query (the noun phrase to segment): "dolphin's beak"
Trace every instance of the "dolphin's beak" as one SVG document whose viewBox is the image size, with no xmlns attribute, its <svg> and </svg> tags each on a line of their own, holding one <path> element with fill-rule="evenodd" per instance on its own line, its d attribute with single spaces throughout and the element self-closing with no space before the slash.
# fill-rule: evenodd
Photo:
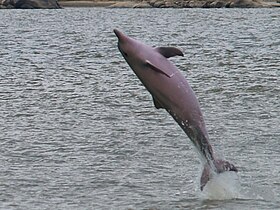
<svg viewBox="0 0 280 210">
<path fill-rule="evenodd" d="M 118 38 L 119 42 L 121 42 L 125 41 L 126 38 L 127 40 L 127 35 L 126 37 L 123 33 L 116 29 L 113 30 L 115 34 Z"/>
<path fill-rule="evenodd" d="M 119 30 L 115 29 L 113 30 L 115 34 L 118 38 L 121 36 L 121 32 Z"/>
</svg>

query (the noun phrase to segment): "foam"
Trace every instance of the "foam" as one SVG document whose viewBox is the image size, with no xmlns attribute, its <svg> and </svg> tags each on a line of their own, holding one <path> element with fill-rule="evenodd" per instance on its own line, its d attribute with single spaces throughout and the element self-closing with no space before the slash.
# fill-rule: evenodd
<svg viewBox="0 0 280 210">
<path fill-rule="evenodd" d="M 215 174 L 208 182 L 205 186 L 201 194 L 202 199 L 209 200 L 218 200 L 235 199 L 240 197 L 240 194 L 241 186 L 239 178 L 236 172 L 228 171 L 219 174 Z"/>
</svg>

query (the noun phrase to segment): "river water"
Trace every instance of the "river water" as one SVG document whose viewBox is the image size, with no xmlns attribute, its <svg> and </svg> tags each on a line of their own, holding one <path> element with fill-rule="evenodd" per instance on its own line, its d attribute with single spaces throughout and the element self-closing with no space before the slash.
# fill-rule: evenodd
<svg viewBox="0 0 280 210">
<path fill-rule="evenodd" d="M 0 17 L 0 145 L 0 209 L 280 209 L 280 126 L 280 9 L 128 9 L 76 8 L 60 10 L 1 10 Z M 166 112 L 154 108 L 151 97 L 128 66 L 117 49 L 117 39 L 112 31 L 115 27 L 129 35 L 153 46 L 175 46 L 181 48 L 186 56 L 169 59 L 183 72 L 199 98 L 211 140 L 216 153 L 238 166 L 238 195 L 228 199 L 215 195 L 206 197 L 198 190 L 201 167 L 198 156 L 186 135 Z"/>
</svg>

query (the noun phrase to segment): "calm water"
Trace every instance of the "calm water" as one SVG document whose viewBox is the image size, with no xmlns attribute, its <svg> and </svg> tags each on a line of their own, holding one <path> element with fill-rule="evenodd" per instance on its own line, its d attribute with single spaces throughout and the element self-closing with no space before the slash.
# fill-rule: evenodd
<svg viewBox="0 0 280 210">
<path fill-rule="evenodd" d="M 189 10 L 157 9 L 89 9 L 40 10 L 1 10 L 0 17 L 0 145 L 0 209 L 170 209 L 280 209 L 280 116 L 280 9 L 274 9 L 225 9 L 217 10 L 193 9 Z M 223 200 L 211 200 L 202 198 L 199 188 L 199 180 L 201 168 L 198 157 L 186 135 L 164 110 L 156 110 L 149 95 L 125 62 L 116 48 L 117 40 L 112 31 L 114 27 L 153 46 L 173 45 L 181 48 L 186 56 L 171 59 L 188 79 L 200 101 L 211 140 L 216 152 L 239 167 L 240 193 L 237 199 Z"/>
</svg>

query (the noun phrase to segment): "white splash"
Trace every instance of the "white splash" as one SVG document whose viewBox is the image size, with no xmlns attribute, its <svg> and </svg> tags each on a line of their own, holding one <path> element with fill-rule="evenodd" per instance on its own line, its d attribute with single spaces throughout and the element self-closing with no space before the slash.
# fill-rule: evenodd
<svg viewBox="0 0 280 210">
<path fill-rule="evenodd" d="M 215 174 L 208 182 L 204 188 L 202 193 L 201 195 L 202 199 L 209 200 L 220 200 L 233 199 L 240 198 L 240 194 L 241 186 L 240 181 L 238 175 L 234 172 L 229 171 L 218 174 Z"/>
</svg>

